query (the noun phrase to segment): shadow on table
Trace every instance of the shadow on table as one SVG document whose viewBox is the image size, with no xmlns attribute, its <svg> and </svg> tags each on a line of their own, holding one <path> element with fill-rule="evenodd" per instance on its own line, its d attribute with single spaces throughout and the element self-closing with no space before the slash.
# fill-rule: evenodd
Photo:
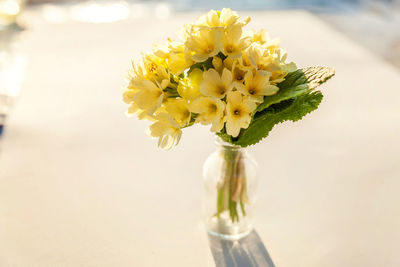
<svg viewBox="0 0 400 267">
<path fill-rule="evenodd" d="M 264 267 L 275 267 L 269 254 L 262 241 L 256 231 L 253 230 L 249 235 L 236 241 L 225 240 L 215 236 L 208 234 L 209 244 L 217 267 L 253 267 L 257 266 Z"/>
</svg>

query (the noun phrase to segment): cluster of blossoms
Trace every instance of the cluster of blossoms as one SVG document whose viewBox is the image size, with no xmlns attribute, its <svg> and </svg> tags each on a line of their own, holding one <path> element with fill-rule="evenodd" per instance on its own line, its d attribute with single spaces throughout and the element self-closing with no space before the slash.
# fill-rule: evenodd
<svg viewBox="0 0 400 267">
<path fill-rule="evenodd" d="M 254 111 L 267 97 L 277 93 L 279 89 L 276 85 L 284 80 L 285 76 L 296 69 L 295 63 L 286 63 L 286 53 L 280 48 L 278 39 L 270 39 L 264 29 L 258 32 L 248 31 L 243 31 L 243 27 L 248 24 L 250 18 L 240 19 L 237 13 L 228 8 L 221 11 L 211 11 L 201 17 L 193 24 L 185 25 L 180 34 L 181 41 L 168 40 L 165 44 L 155 46 L 152 53 L 144 54 L 139 64 L 132 63 L 133 67 L 129 74 L 129 82 L 123 95 L 124 101 L 129 105 L 128 114 L 137 114 L 140 119 L 148 119 L 154 123 L 150 126 L 150 136 L 159 138 L 159 146 L 168 149 L 179 142 L 183 128 L 199 123 L 206 125 L 211 125 L 211 131 L 217 133 L 222 131 L 233 137 L 237 137 L 242 129 L 246 129 L 251 122 Z"/>
</svg>

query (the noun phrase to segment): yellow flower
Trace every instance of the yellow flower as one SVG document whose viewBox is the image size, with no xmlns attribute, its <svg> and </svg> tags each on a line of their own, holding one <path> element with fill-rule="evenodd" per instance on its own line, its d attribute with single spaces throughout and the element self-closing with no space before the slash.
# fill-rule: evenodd
<svg viewBox="0 0 400 267">
<path fill-rule="evenodd" d="M 203 95 L 217 98 L 221 99 L 225 97 L 227 93 L 231 90 L 233 85 L 232 82 L 232 73 L 228 69 L 224 68 L 221 77 L 216 70 L 212 68 L 203 73 L 203 81 L 200 86 L 200 91 Z"/>
<path fill-rule="evenodd" d="M 247 95 L 253 100 L 258 103 L 263 102 L 264 96 L 269 96 L 275 94 L 279 89 L 278 87 L 269 83 L 270 76 L 261 74 L 260 71 L 254 72 L 250 71 L 246 73 L 244 79 L 244 83 L 236 83 L 236 87 L 243 95 Z"/>
<path fill-rule="evenodd" d="M 186 55 L 183 53 L 171 53 L 168 62 L 168 64 L 171 71 L 174 75 L 178 76 L 186 70 L 191 64 L 188 64 L 186 59 Z"/>
<path fill-rule="evenodd" d="M 159 66 L 158 65 L 156 74 L 154 78 L 156 82 L 160 85 L 162 89 L 165 89 L 169 84 L 170 86 L 170 74 L 168 70 L 163 66 Z"/>
<path fill-rule="evenodd" d="M 181 97 L 187 100 L 192 100 L 200 96 L 201 95 L 200 90 L 200 85 L 203 79 L 203 72 L 199 69 L 193 69 L 188 76 L 188 78 L 182 79 L 179 82 L 177 89 L 178 92 Z"/>
<path fill-rule="evenodd" d="M 261 44 L 265 44 L 268 41 L 269 37 L 267 31 L 266 31 L 263 29 L 258 32 L 250 31 L 246 33 L 248 35 L 252 37 L 252 42 L 257 42 Z"/>
<path fill-rule="evenodd" d="M 180 127 L 183 127 L 189 124 L 191 116 L 191 113 L 188 106 L 186 101 L 183 99 L 169 99 L 167 103 L 165 108 L 169 115 L 177 122 Z"/>
<path fill-rule="evenodd" d="M 152 79 L 154 74 L 158 73 L 157 72 L 157 68 L 160 66 L 162 66 L 166 67 L 166 63 L 165 59 L 159 57 L 154 54 L 150 53 L 146 53 L 148 54 L 143 54 L 142 61 L 146 76 L 147 79 Z"/>
<path fill-rule="evenodd" d="M 202 97 L 193 101 L 190 106 L 191 111 L 198 114 L 197 119 L 196 117 L 196 122 L 199 122 L 204 125 L 208 125 L 211 124 L 211 131 L 215 132 L 219 132 L 223 128 L 224 124 L 224 117 L 225 103 L 217 98 L 206 97 Z"/>
<path fill-rule="evenodd" d="M 212 62 L 213 67 L 220 73 L 222 72 L 223 66 L 223 62 L 221 58 L 217 56 L 214 56 Z"/>
<path fill-rule="evenodd" d="M 191 58 L 196 62 L 202 62 L 206 60 L 210 57 L 217 55 L 222 49 L 222 45 L 221 40 L 223 32 L 223 29 L 219 28 L 200 28 L 199 31 L 192 35 L 186 40 L 185 45 L 189 50 L 191 54 Z"/>
<path fill-rule="evenodd" d="M 145 119 L 154 122 L 155 120 L 154 116 L 151 116 L 146 113 L 145 110 L 140 109 L 135 102 L 132 102 L 127 111 L 127 115 L 130 116 L 134 114 L 138 115 L 137 116 L 140 120 Z"/>
<path fill-rule="evenodd" d="M 201 26 L 213 27 L 217 27 L 221 26 L 221 24 L 219 18 L 218 12 L 214 10 L 210 10 L 207 14 L 204 15 L 199 17 L 195 24 Z"/>
<path fill-rule="evenodd" d="M 285 62 L 287 54 L 281 49 L 272 46 L 268 48 L 265 46 L 253 43 L 247 50 L 247 55 L 252 66 L 258 70 L 263 71 L 265 74 L 270 76 L 270 83 L 274 85 L 279 83 L 283 81 L 285 76 L 291 71 L 295 71 L 296 67 L 294 63 L 286 64 Z"/>
<path fill-rule="evenodd" d="M 242 96 L 242 94 L 238 91 L 234 91 L 229 93 L 227 98 L 226 117 L 226 129 L 227 133 L 233 137 L 237 137 L 239 135 L 241 128 L 246 128 L 249 126 L 251 119 L 251 114 L 256 108 L 256 104 L 251 100 L 247 98 Z"/>
<path fill-rule="evenodd" d="M 223 36 L 222 41 L 225 55 L 233 59 L 240 58 L 242 54 L 243 49 L 244 50 L 249 46 L 250 42 L 250 38 L 248 37 L 242 37 L 242 26 L 239 24 L 234 24 L 226 29 L 225 33 Z"/>
<path fill-rule="evenodd" d="M 241 84 L 243 83 L 246 72 L 246 69 L 242 67 L 238 61 L 234 62 L 234 63 L 232 67 L 233 79 L 233 80 L 235 84 Z"/>
<path fill-rule="evenodd" d="M 185 51 L 185 47 L 183 43 L 174 41 L 168 40 L 167 44 L 155 46 L 154 50 L 154 54 L 158 56 L 167 60 L 167 64 L 170 71 L 174 75 L 178 76 L 182 73 L 193 64 L 193 61 L 187 56 Z"/>
<path fill-rule="evenodd" d="M 132 89 L 134 89 L 135 86 L 134 85 L 136 82 L 141 81 L 146 79 L 145 77 L 146 75 L 145 70 L 143 64 L 135 64 L 134 60 L 133 62 L 132 60 L 132 67 L 128 72 L 128 78 L 129 82 L 127 88 Z M 141 63 L 143 63 L 142 61 Z"/>
<path fill-rule="evenodd" d="M 228 8 L 223 8 L 220 12 L 213 10 L 210 11 L 206 14 L 202 16 L 196 21 L 196 25 L 200 26 L 211 27 L 218 27 L 222 26 L 224 27 L 228 27 L 234 24 L 238 24 L 242 26 L 246 25 L 250 21 L 250 17 L 247 17 L 242 21 L 239 22 L 239 15 L 234 11 Z"/>
<path fill-rule="evenodd" d="M 238 22 L 239 16 L 237 13 L 238 12 L 233 11 L 229 8 L 224 8 L 221 10 L 220 17 L 220 21 L 221 25 L 228 27 Z M 243 26 L 247 24 L 250 20 L 250 18 L 248 17 L 246 18 L 245 18 L 244 22 L 238 23 L 239 25 Z"/>
<path fill-rule="evenodd" d="M 134 90 L 127 89 L 124 93 L 123 91 L 123 101 L 127 104 L 131 104 L 133 101 L 134 94 L 137 92 Z"/>
<path fill-rule="evenodd" d="M 149 127 L 151 137 L 159 138 L 158 145 L 160 147 L 167 150 L 178 144 L 181 137 L 182 132 L 178 124 L 169 114 L 165 113 L 161 113 L 156 116 L 157 121 Z"/>
<path fill-rule="evenodd" d="M 135 83 L 135 87 L 139 90 L 133 95 L 133 100 L 140 109 L 145 110 L 148 116 L 152 116 L 158 107 L 160 107 L 163 99 L 163 92 L 161 88 L 157 86 L 152 82 L 147 80 L 143 80 Z"/>
</svg>

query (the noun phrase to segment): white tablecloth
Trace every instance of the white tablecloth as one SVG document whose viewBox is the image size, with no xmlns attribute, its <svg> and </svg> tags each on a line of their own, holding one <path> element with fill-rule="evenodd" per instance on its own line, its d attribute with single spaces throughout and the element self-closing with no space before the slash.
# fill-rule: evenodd
<svg viewBox="0 0 400 267">
<path fill-rule="evenodd" d="M 30 11 L 24 16 L 28 29 L 19 47 L 29 60 L 21 96 L 8 122 L 0 156 L 0 266 L 200 266 L 215 266 L 206 233 L 201 224 L 201 171 L 204 160 L 214 149 L 213 137 L 205 127 L 195 127 L 185 130 L 180 145 L 169 152 L 161 151 L 145 132 L 146 122 L 126 118 L 123 113 L 126 107 L 121 101 L 121 88 L 131 58 L 137 57 L 140 51 L 150 50 L 151 44 L 174 34 L 181 24 L 193 21 L 199 13 L 173 13 L 167 21 L 151 17 L 131 19 L 109 24 L 93 24 L 69 21 L 65 23 L 47 23 L 37 11 Z M 248 28 L 265 28 L 282 39 L 282 45 L 289 53 L 289 57 L 301 66 L 326 65 L 336 69 L 337 76 L 322 88 L 325 97 L 319 109 L 298 123 L 287 123 L 277 126 L 265 141 L 250 149 L 259 164 L 260 187 L 256 230 L 277 267 L 355 267 L 400 266 L 400 169 L 399 162 L 400 140 L 400 76 L 397 70 L 311 15 L 301 11 L 244 13 L 254 18 Z"/>
</svg>

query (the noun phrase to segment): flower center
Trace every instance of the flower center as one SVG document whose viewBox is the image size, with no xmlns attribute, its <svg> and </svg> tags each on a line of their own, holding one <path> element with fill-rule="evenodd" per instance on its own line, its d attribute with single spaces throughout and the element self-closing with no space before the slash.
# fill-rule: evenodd
<svg viewBox="0 0 400 267">
<path fill-rule="evenodd" d="M 249 91 L 249 93 L 250 95 L 254 95 L 256 93 L 254 88 L 251 88 Z"/>
<path fill-rule="evenodd" d="M 234 115 L 239 116 L 240 114 L 240 110 L 238 109 L 236 109 L 233 111 Z"/>
<path fill-rule="evenodd" d="M 190 115 L 189 109 L 188 111 L 187 109 L 184 113 L 184 118 L 188 118 Z"/>
<path fill-rule="evenodd" d="M 212 103 L 211 105 L 210 103 L 209 110 L 210 108 L 210 113 L 215 113 L 217 109 L 217 106 L 216 105 Z"/>
<path fill-rule="evenodd" d="M 233 52 L 233 48 L 232 45 L 227 45 L 226 50 L 227 53 L 232 53 Z"/>
<path fill-rule="evenodd" d="M 206 51 L 207 53 L 211 53 L 214 49 L 214 46 L 212 45 L 208 45 Z"/>
<path fill-rule="evenodd" d="M 226 90 L 224 86 L 220 86 L 218 89 L 218 91 L 221 96 L 225 94 Z"/>
</svg>

